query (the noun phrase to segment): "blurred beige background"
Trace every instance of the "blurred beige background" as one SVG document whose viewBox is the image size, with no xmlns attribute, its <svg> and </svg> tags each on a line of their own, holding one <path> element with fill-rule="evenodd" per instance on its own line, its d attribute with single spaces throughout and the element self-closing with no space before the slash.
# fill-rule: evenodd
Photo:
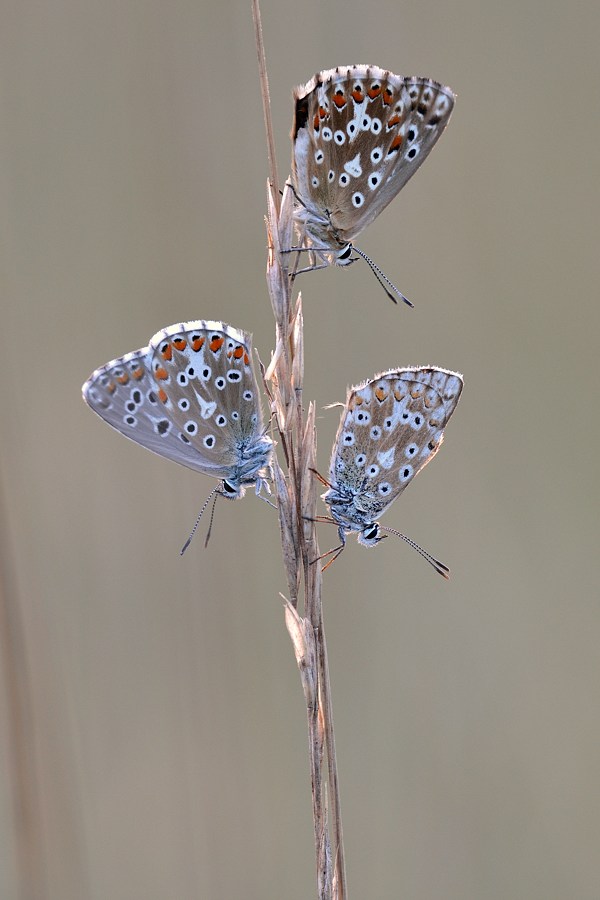
<svg viewBox="0 0 600 900">
<path fill-rule="evenodd" d="M 273 326 L 264 282 L 266 154 L 249 2 L 26 2 L 1 5 L 1 484 L 0 896 L 9 900 L 303 900 L 316 896 L 304 704 L 278 593 L 284 586 L 275 514 L 254 498 L 218 508 L 212 544 L 197 539 L 182 560 L 178 552 L 213 482 L 143 451 L 105 426 L 80 400 L 80 385 L 96 366 L 144 344 L 157 329 L 180 320 L 215 317 L 252 331 L 263 360 L 273 346 Z M 262 1 L 281 175 L 289 171 L 292 86 L 337 63 L 372 62 L 401 73 L 429 75 L 451 85 L 459 96 L 450 126 L 424 167 L 359 242 L 417 305 L 415 311 L 391 306 L 364 264 L 304 276 L 307 396 L 324 405 L 344 398 L 346 385 L 396 365 L 433 363 L 465 372 L 466 388 L 440 454 L 385 518 L 451 565 L 454 577 L 447 585 L 407 548 L 389 541 L 371 553 L 352 542 L 324 581 L 351 897 L 373 900 L 596 900 L 600 895 L 600 759 L 598 534 L 598 140 L 598 5 L 590 3 L 358 0 Z M 324 409 L 319 422 L 320 468 L 325 472 L 339 413 Z M 323 549 L 336 539 L 323 525 Z"/>
</svg>

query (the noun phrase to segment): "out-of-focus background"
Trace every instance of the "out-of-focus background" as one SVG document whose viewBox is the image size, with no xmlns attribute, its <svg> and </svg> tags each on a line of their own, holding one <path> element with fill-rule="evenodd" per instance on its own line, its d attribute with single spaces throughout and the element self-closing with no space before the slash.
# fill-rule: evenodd
<svg viewBox="0 0 600 900">
<path fill-rule="evenodd" d="M 273 325 L 264 282 L 266 153 L 249 2 L 38 1 L 4 4 L 1 34 L 1 485 L 0 896 L 9 900 L 305 900 L 316 895 L 304 704 L 278 593 L 285 590 L 275 513 L 255 498 L 219 506 L 210 547 L 200 535 L 182 560 L 178 552 L 213 482 L 144 451 L 105 426 L 80 400 L 80 384 L 101 363 L 138 347 L 163 325 L 195 318 L 220 319 L 251 331 L 264 361 L 273 347 Z M 452 86 L 459 98 L 449 127 L 424 167 L 358 242 L 416 304 L 416 310 L 391 305 L 364 264 L 303 276 L 307 396 L 322 406 L 345 398 L 346 386 L 391 366 L 432 363 L 464 372 L 466 387 L 438 457 L 386 516 L 385 523 L 406 532 L 453 568 L 447 585 L 414 552 L 390 539 L 370 553 L 353 541 L 324 579 L 350 894 L 372 900 L 596 900 L 600 895 L 600 758 L 598 534 L 599 122 L 598 5 L 590 3 L 357 0 L 262 1 L 280 174 L 289 172 L 292 87 L 326 67 L 367 61 L 403 74 L 429 75 Z M 339 411 L 330 408 L 319 419 L 319 466 L 326 472 Z M 336 540 L 322 525 L 323 550 Z"/>
</svg>

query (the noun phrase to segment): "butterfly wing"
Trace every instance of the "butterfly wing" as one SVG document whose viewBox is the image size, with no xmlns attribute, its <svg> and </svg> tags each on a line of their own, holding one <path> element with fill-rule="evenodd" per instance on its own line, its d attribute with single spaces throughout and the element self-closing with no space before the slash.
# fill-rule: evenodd
<svg viewBox="0 0 600 900">
<path fill-rule="evenodd" d="M 297 211 L 297 220 L 303 223 L 310 237 L 328 246 L 340 247 L 351 241 L 385 208 L 424 161 L 448 123 L 454 104 L 454 95 L 451 89 L 427 78 L 398 76 L 374 66 L 350 66 L 318 73 L 309 83 L 295 90 L 295 118 L 293 130 L 293 182 L 301 205 Z"/>
<path fill-rule="evenodd" d="M 335 488 L 354 498 L 347 508 L 348 520 L 364 524 L 373 522 L 384 513 L 417 474 L 436 454 L 443 440 L 444 429 L 460 398 L 463 382 L 460 374 L 434 367 L 420 367 L 391 370 L 349 390 L 333 450 L 330 471 L 330 481 Z"/>
<path fill-rule="evenodd" d="M 259 470 L 268 460 L 271 442 L 262 436 L 263 429 L 257 385 L 250 363 L 251 340 L 249 335 L 221 323 L 200 321 L 176 325 L 159 332 L 146 347 L 110 362 L 93 373 L 83 387 L 84 401 L 105 421 L 130 439 L 160 455 L 194 470 L 220 478 L 231 477 L 238 468 L 242 475 Z"/>
</svg>

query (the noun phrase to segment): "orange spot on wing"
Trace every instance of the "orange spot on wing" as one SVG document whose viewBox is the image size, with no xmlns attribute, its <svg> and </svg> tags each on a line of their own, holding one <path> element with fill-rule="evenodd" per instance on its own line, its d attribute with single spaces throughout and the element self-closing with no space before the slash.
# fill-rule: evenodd
<svg viewBox="0 0 600 900">
<path fill-rule="evenodd" d="M 236 359 L 241 359 L 244 355 L 244 351 L 245 353 L 243 346 L 239 345 L 241 346 L 236 347 L 234 351 L 233 352 L 233 357 Z"/>
<path fill-rule="evenodd" d="M 187 340 L 181 337 L 178 337 L 173 340 L 173 344 L 178 351 L 182 351 L 186 348 L 187 344 Z"/>
<path fill-rule="evenodd" d="M 245 351 L 244 354 L 244 362 L 246 366 L 248 366 L 250 362 L 248 355 Z"/>
<path fill-rule="evenodd" d="M 168 342 L 161 351 L 161 355 L 165 360 L 170 361 L 172 358 L 172 345 Z"/>
<path fill-rule="evenodd" d="M 422 389 L 420 388 L 415 388 L 410 391 L 412 399 L 416 399 L 422 396 Z"/>
<path fill-rule="evenodd" d="M 381 402 L 382 402 L 387 398 L 388 394 L 388 393 L 384 388 L 380 387 L 375 389 L 375 395 L 377 399 Z"/>
<path fill-rule="evenodd" d="M 401 145 L 403 141 L 403 137 L 398 133 L 393 140 L 388 151 L 388 155 L 389 154 L 398 150 Z"/>
<path fill-rule="evenodd" d="M 404 399 L 406 395 L 406 390 L 403 394 L 399 389 L 395 389 L 394 392 L 394 396 L 396 400 L 400 402 Z"/>
<path fill-rule="evenodd" d="M 158 367 L 154 373 L 154 377 L 158 380 L 168 380 L 169 377 L 167 372 L 163 367 Z"/>
<path fill-rule="evenodd" d="M 202 347 L 205 341 L 205 337 L 197 337 L 191 340 L 191 347 L 195 352 L 199 351 Z"/>
<path fill-rule="evenodd" d="M 320 129 L 320 122 L 318 114 L 315 114 L 313 122 L 313 128 L 317 133 Z"/>
<path fill-rule="evenodd" d="M 379 87 L 373 87 L 369 89 L 367 93 L 370 98 L 371 99 L 375 99 L 380 94 L 382 89 L 381 86 L 377 86 Z"/>
<path fill-rule="evenodd" d="M 131 374 L 134 379 L 138 381 L 142 379 L 145 373 L 145 372 L 144 368 L 140 366 L 133 370 Z"/>
<path fill-rule="evenodd" d="M 355 88 L 352 92 L 352 96 L 356 103 L 362 103 L 364 100 L 364 95 L 361 89 Z"/>
<path fill-rule="evenodd" d="M 343 93 L 341 91 L 336 93 L 333 97 L 333 101 L 338 109 L 343 108 L 346 104 L 346 99 Z"/>
<path fill-rule="evenodd" d="M 394 116 L 390 117 L 390 118 L 387 123 L 387 128 L 390 129 L 394 127 L 399 124 L 400 124 L 401 120 L 401 118 L 399 114 L 395 114 Z"/>
<path fill-rule="evenodd" d="M 126 373 L 121 374 L 123 375 L 118 376 L 116 380 L 119 384 L 124 385 L 128 384 L 129 380 L 129 375 Z"/>
<path fill-rule="evenodd" d="M 168 400 L 167 394 L 165 392 L 161 387 L 158 392 L 158 396 L 160 400 L 163 404 L 166 404 Z"/>
<path fill-rule="evenodd" d="M 114 382 L 110 382 L 106 387 L 107 390 L 110 395 L 114 394 L 117 388 L 117 386 Z"/>
<path fill-rule="evenodd" d="M 383 104 L 387 106 L 388 105 L 392 102 L 393 94 L 390 88 L 386 87 L 383 94 Z"/>
<path fill-rule="evenodd" d="M 320 106 L 318 112 L 320 118 L 323 119 L 325 118 L 327 114 L 327 110 L 322 106 Z"/>
<path fill-rule="evenodd" d="M 216 337 L 210 342 L 209 346 L 212 352 L 216 353 L 223 345 L 225 339 L 222 337 Z"/>
</svg>

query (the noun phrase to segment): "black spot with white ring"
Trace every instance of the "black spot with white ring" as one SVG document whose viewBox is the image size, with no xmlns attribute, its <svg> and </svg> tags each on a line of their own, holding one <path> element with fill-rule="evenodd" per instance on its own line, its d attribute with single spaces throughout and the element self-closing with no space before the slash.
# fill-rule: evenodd
<svg viewBox="0 0 600 900">
<path fill-rule="evenodd" d="M 227 424 L 227 420 L 225 416 L 221 414 L 220 415 L 216 417 L 215 421 L 217 425 L 217 426 L 222 427 L 226 425 Z"/>
<path fill-rule="evenodd" d="M 181 398 L 178 402 L 178 406 L 180 410 L 185 411 L 183 412 L 188 411 L 190 407 L 190 403 L 188 399 L 186 398 Z"/>
<path fill-rule="evenodd" d="M 414 471 L 412 466 L 408 465 L 399 470 L 399 480 L 403 483 L 410 479 Z"/>
<path fill-rule="evenodd" d="M 355 192 L 352 196 L 352 203 L 355 208 L 361 208 L 365 201 L 364 195 L 359 192 Z"/>
<path fill-rule="evenodd" d="M 221 376 L 220 376 L 215 379 L 215 386 L 216 386 L 218 390 L 223 390 L 226 384 L 226 379 Z"/>
<path fill-rule="evenodd" d="M 372 163 L 377 164 L 382 158 L 383 153 L 381 147 L 377 147 L 372 150 L 370 157 Z"/>
<path fill-rule="evenodd" d="M 251 401 L 253 399 L 253 395 L 251 391 L 250 390 L 246 390 L 243 394 L 243 399 L 247 401 Z"/>
<path fill-rule="evenodd" d="M 198 427 L 197 423 L 193 420 L 189 420 L 189 421 L 185 423 L 184 428 L 187 434 L 194 436 L 198 433 Z"/>
<path fill-rule="evenodd" d="M 369 177 L 368 181 L 369 187 L 372 191 L 378 187 L 382 180 L 382 175 L 379 173 L 372 173 Z"/>
<path fill-rule="evenodd" d="M 205 437 L 203 441 L 204 446 L 208 449 L 212 449 L 215 445 L 216 441 L 215 437 L 210 434 L 206 436 Z"/>
<path fill-rule="evenodd" d="M 342 186 L 347 186 L 350 180 L 350 178 L 348 174 L 344 173 L 342 173 L 339 178 L 339 184 Z"/>
<path fill-rule="evenodd" d="M 171 425 L 170 420 L 164 419 L 157 422 L 155 426 L 156 431 L 161 437 L 169 433 L 171 429 Z"/>
<path fill-rule="evenodd" d="M 387 496 L 391 492 L 392 488 L 391 484 L 388 482 L 381 482 L 378 486 L 378 493 L 382 496 Z"/>
<path fill-rule="evenodd" d="M 341 146 L 345 143 L 346 137 L 342 130 L 336 130 L 334 134 L 334 139 L 335 143 Z"/>
<path fill-rule="evenodd" d="M 377 440 L 381 437 L 382 433 L 381 427 L 376 425 L 371 428 L 370 435 L 373 440 Z"/>
</svg>

